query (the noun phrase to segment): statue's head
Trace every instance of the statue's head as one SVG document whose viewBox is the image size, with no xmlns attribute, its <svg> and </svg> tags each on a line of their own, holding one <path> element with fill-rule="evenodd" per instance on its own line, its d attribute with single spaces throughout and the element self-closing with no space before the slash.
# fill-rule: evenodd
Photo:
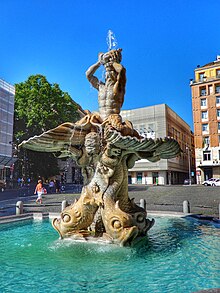
<svg viewBox="0 0 220 293">
<path fill-rule="evenodd" d="M 107 196 L 104 200 L 104 209 L 101 211 L 104 227 L 105 225 L 106 233 L 113 239 L 115 243 L 119 243 L 120 245 L 125 246 L 133 241 L 138 235 L 138 228 L 134 223 L 132 216 L 121 210 L 119 206 L 119 200 L 115 203 L 113 199 Z"/>
<path fill-rule="evenodd" d="M 100 150 L 100 137 L 98 133 L 93 131 L 89 133 L 85 136 L 85 148 L 88 155 L 98 154 Z"/>
</svg>

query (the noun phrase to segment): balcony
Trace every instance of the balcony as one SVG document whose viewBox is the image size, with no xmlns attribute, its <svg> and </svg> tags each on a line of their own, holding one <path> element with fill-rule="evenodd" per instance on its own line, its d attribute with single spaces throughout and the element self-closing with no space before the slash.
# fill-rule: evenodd
<svg viewBox="0 0 220 293">
<path fill-rule="evenodd" d="M 219 74 L 214 77 L 206 77 L 198 79 L 199 80 L 190 79 L 190 85 L 198 84 L 207 82 L 214 81 L 220 79 L 220 74 Z"/>
<path fill-rule="evenodd" d="M 199 165 L 197 166 L 200 168 L 207 167 L 220 166 L 220 160 L 212 160 L 214 161 L 210 160 L 208 161 L 200 161 Z"/>
</svg>

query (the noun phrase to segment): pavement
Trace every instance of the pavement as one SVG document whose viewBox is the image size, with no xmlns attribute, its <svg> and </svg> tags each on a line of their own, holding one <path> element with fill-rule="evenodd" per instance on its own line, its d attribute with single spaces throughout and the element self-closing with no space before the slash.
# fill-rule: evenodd
<svg viewBox="0 0 220 293">
<path fill-rule="evenodd" d="M 175 212 L 183 212 L 183 201 L 187 200 L 190 204 L 190 212 L 194 214 L 200 214 L 210 216 L 219 217 L 220 191 L 220 187 L 196 185 L 186 186 L 173 185 L 171 186 L 157 186 L 135 185 L 129 185 L 129 197 L 134 198 L 136 203 L 139 204 L 141 199 L 146 200 L 146 206 L 148 211 Z M 48 194 L 43 196 L 43 205 L 36 204 L 36 195 L 24 194 L 18 194 L 18 197 L 9 200 L 5 199 L 0 202 L 0 217 L 4 216 L 15 215 L 16 211 L 16 202 L 21 200 L 24 204 L 24 213 L 61 213 L 62 200 L 66 200 L 69 204 L 73 203 L 75 199 L 80 197 L 80 189 L 73 192 L 54 194 Z"/>
<path fill-rule="evenodd" d="M 129 195 L 132 199 L 133 196 L 137 202 L 142 198 L 146 199 L 147 210 L 154 211 L 164 211 L 179 212 L 183 212 L 183 201 L 187 200 L 190 204 L 190 212 L 194 214 L 199 214 L 208 215 L 216 217 L 219 217 L 220 191 L 220 187 L 216 187 L 199 185 L 189 185 L 183 186 L 178 185 L 174 186 L 148 186 L 141 190 L 138 186 L 137 190 L 135 186 L 130 186 L 129 191 Z"/>
<path fill-rule="evenodd" d="M 194 214 L 200 214 L 210 216 L 219 217 L 220 191 L 220 187 L 212 187 L 199 185 L 183 186 L 157 186 L 135 185 L 129 185 L 129 197 L 134 198 L 136 203 L 139 204 L 141 199 L 146 200 L 146 206 L 148 211 L 175 212 L 183 212 L 183 201 L 187 200 L 190 204 L 190 212 Z M 80 197 L 80 188 L 78 187 L 74 191 L 70 190 L 65 193 L 54 194 L 48 194 L 43 196 L 43 205 L 37 204 L 35 203 L 36 197 L 33 193 L 26 194 L 22 194 L 18 192 L 18 196 L 12 199 L 5 199 L 0 201 L 0 217 L 12 215 L 15 215 L 16 211 L 16 205 L 17 201 L 22 201 L 24 204 L 24 213 L 61 213 L 62 200 L 67 200 L 68 204 L 73 203 L 75 199 Z"/>
</svg>

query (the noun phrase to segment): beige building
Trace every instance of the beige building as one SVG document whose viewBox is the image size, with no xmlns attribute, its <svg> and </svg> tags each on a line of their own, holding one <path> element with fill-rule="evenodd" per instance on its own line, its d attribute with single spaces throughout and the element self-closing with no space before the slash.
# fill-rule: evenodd
<svg viewBox="0 0 220 293">
<path fill-rule="evenodd" d="M 217 56 L 216 60 L 203 66 L 198 66 L 195 70 L 195 79 L 190 82 L 192 94 L 193 115 L 194 121 L 195 148 L 196 164 L 196 170 L 197 182 L 200 183 L 204 180 L 213 177 L 220 177 L 220 56 Z"/>
<path fill-rule="evenodd" d="M 195 164 L 193 135 L 188 124 L 169 107 L 165 104 L 157 105 L 136 109 L 121 111 L 121 115 L 124 121 L 126 119 L 132 122 L 135 129 L 143 136 L 150 137 L 154 139 L 158 138 L 162 138 L 167 136 L 175 138 L 179 143 L 183 152 L 182 152 L 181 156 L 171 159 L 161 159 L 160 161 L 153 163 L 146 160 L 141 160 L 136 162 L 134 167 L 129 172 L 129 183 L 136 184 L 138 183 L 143 184 L 158 184 L 162 185 L 171 184 L 183 184 L 184 180 L 188 178 L 194 180 Z"/>
</svg>

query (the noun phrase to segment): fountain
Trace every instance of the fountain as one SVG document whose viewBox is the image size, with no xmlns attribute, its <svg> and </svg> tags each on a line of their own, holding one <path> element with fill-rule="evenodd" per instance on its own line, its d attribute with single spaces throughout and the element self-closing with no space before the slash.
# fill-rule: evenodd
<svg viewBox="0 0 220 293">
<path fill-rule="evenodd" d="M 128 197 L 128 169 L 132 168 L 137 160 L 144 159 L 155 162 L 162 158 L 167 159 L 175 157 L 180 154 L 180 147 L 176 140 L 167 137 L 154 140 L 150 138 L 142 137 L 133 127 L 131 121 L 123 121 L 120 112 L 124 100 L 126 81 L 126 69 L 121 65 L 122 49 L 111 49 L 112 43 L 108 52 L 99 54 L 97 62 L 88 68 L 86 74 L 87 78 L 93 87 L 98 90 L 99 113 L 88 112 L 83 118 L 74 124 L 69 122 L 63 124 L 38 136 L 33 137 L 21 143 L 22 147 L 32 150 L 56 153 L 59 152 L 59 157 L 72 157 L 80 167 L 81 166 L 84 179 L 84 185 L 79 200 L 64 209 L 59 218 L 54 219 L 52 225 L 58 232 L 61 238 L 68 237 L 78 240 L 106 241 L 108 243 L 114 243 L 124 246 L 131 245 L 147 235 L 147 231 L 153 226 L 154 220 L 147 219 L 147 212 Z M 101 65 L 105 70 L 105 82 L 100 81 L 94 74 Z"/>
</svg>

